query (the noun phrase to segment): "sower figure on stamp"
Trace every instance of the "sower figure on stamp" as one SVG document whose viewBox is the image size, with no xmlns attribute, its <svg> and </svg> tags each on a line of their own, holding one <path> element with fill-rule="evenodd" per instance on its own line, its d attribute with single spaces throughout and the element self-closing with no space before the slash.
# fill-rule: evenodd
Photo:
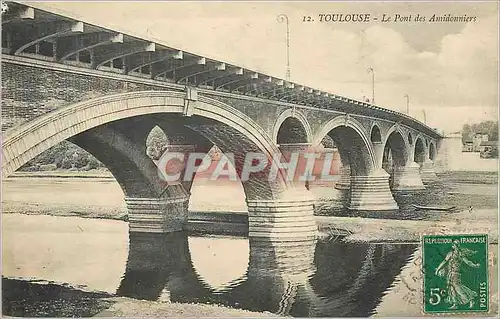
<svg viewBox="0 0 500 319">
<path fill-rule="evenodd" d="M 462 248 L 458 245 L 459 241 L 455 240 L 452 245 L 452 249 L 448 253 L 444 259 L 435 270 L 435 274 L 441 277 L 445 277 L 447 282 L 447 291 L 448 293 L 445 302 L 452 304 L 450 309 L 456 309 L 458 305 L 464 305 L 468 303 L 470 308 L 472 308 L 474 304 L 474 299 L 477 295 L 477 293 L 462 283 L 460 269 L 463 263 L 470 267 L 478 268 L 481 264 L 470 261 L 467 257 L 476 253 L 477 252 L 466 248 Z"/>
</svg>

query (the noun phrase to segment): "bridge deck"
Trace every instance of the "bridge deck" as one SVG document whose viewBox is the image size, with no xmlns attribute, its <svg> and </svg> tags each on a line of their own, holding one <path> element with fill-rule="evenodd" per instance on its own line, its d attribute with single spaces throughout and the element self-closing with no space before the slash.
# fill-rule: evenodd
<svg viewBox="0 0 500 319">
<path fill-rule="evenodd" d="M 212 90 L 245 96 L 355 114 L 370 114 L 409 126 L 432 137 L 442 137 L 439 133 L 421 122 L 402 113 L 316 89 L 203 56 L 171 48 L 164 44 L 143 39 L 36 8 L 36 4 L 29 6 L 15 2 L 7 2 L 8 9 L 2 16 L 2 51 L 4 55 L 18 56 L 92 70 L 97 70 L 167 83 L 197 87 L 201 89 Z"/>
</svg>

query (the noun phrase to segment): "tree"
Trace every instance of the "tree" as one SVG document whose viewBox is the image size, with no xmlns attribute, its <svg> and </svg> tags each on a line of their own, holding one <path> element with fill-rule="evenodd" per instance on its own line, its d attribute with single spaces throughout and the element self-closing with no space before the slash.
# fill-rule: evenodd
<svg viewBox="0 0 500 319">
<path fill-rule="evenodd" d="M 93 168 L 101 167 L 105 166 L 101 163 L 90 154 L 76 145 L 66 141 L 62 141 L 62 142 L 45 151 L 34 158 L 20 168 L 21 171 L 29 171 L 38 170 L 41 165 L 45 165 L 54 164 L 57 168 L 68 169 L 72 168 L 83 169 L 88 167 Z"/>
<path fill-rule="evenodd" d="M 462 143 L 464 143 L 467 141 L 473 140 L 472 139 L 472 130 L 470 125 L 469 124 L 465 124 L 462 129 Z"/>
<path fill-rule="evenodd" d="M 472 140 L 474 133 L 483 133 L 488 134 L 488 139 L 491 141 L 498 141 L 498 121 L 485 121 L 480 123 L 469 125 L 470 124 L 465 124 L 462 129 L 462 142 L 468 141 Z"/>
</svg>

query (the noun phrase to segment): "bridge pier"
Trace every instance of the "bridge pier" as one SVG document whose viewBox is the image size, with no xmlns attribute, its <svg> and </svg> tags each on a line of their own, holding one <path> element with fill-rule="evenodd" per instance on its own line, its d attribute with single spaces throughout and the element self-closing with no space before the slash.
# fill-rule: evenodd
<svg viewBox="0 0 500 319">
<path fill-rule="evenodd" d="M 338 181 L 339 175 L 340 157 L 336 148 L 317 148 L 320 155 L 317 160 L 321 165 L 315 165 L 314 171 L 316 178 L 310 185 L 309 189 L 315 197 L 315 206 L 314 204 L 315 213 L 320 213 L 326 209 L 328 211 L 332 209 L 332 201 L 336 203 L 342 200 L 342 198 L 345 194 L 345 192 L 336 189 L 335 186 Z M 325 168 L 330 165 L 329 175 L 328 178 L 324 178 L 323 173 L 326 173 Z"/>
<path fill-rule="evenodd" d="M 336 148 L 327 148 L 319 149 L 318 147 L 317 151 L 318 157 L 316 160 L 320 165 L 315 164 L 314 170 L 315 180 L 309 184 L 319 187 L 328 188 L 335 187 L 335 185 L 338 181 L 332 178 L 338 178 L 340 173 L 340 158 L 338 152 Z M 323 178 L 322 173 L 329 173 L 329 178 Z M 324 171 L 329 164 L 330 166 L 328 172 Z M 331 157 L 331 161 L 327 160 Z"/>
<path fill-rule="evenodd" d="M 277 198 L 268 200 L 262 199 L 247 199 L 249 227 L 249 237 L 252 239 L 257 239 L 281 242 L 306 242 L 316 238 L 318 232 L 316 222 L 313 215 L 314 214 L 313 205 L 315 200 L 311 193 L 300 187 L 287 190 Z"/>
<path fill-rule="evenodd" d="M 434 164 L 433 160 L 427 159 L 422 165 L 420 169 L 420 175 L 423 183 L 425 184 L 429 184 L 437 180 L 437 176 L 434 168 Z"/>
<path fill-rule="evenodd" d="M 389 185 L 389 175 L 385 170 L 380 169 L 367 176 L 357 176 L 355 175 L 351 176 L 351 198 L 348 207 L 349 210 L 362 211 L 393 211 L 399 208 L 392 195 Z"/>
<path fill-rule="evenodd" d="M 169 233 L 183 230 L 188 220 L 188 210 L 190 195 L 189 190 L 193 181 L 183 181 L 185 170 L 185 162 L 189 153 L 195 150 L 195 145 L 189 144 L 172 144 L 167 147 L 168 152 L 182 153 L 184 156 L 184 162 L 167 168 L 167 163 L 161 159 L 162 153 L 150 159 L 155 163 L 157 172 L 154 173 L 159 176 L 156 187 L 158 188 L 156 193 L 159 197 L 133 196 L 126 196 L 125 201 L 128 209 L 129 225 L 129 233 L 139 232 L 148 233 Z M 179 173 L 180 179 L 170 182 L 166 181 L 162 178 L 163 174 L 169 175 Z M 176 136 L 170 136 L 172 139 Z"/>
<path fill-rule="evenodd" d="M 386 171 L 387 173 L 391 175 L 392 178 L 393 170 L 394 170 L 392 164 L 388 162 L 384 162 L 382 165 L 382 169 Z"/>
<path fill-rule="evenodd" d="M 300 187 L 309 188 L 309 181 L 300 181 L 299 178 L 306 172 L 302 170 L 306 168 L 306 159 L 304 155 L 310 151 L 311 143 L 288 143 L 286 144 L 280 144 L 279 148 L 286 162 L 290 162 L 291 154 L 295 154 L 298 153 L 297 169 L 293 177 L 293 181 L 296 186 Z"/>
<path fill-rule="evenodd" d="M 129 197 L 125 198 L 128 210 L 129 228 L 129 232 L 162 233 L 168 233 L 182 230 L 187 221 L 188 215 L 188 209 L 189 195 L 185 194 L 180 194 L 177 196 L 166 198 L 133 198 Z M 181 187 L 182 185 L 177 185 Z"/>
<path fill-rule="evenodd" d="M 393 168 L 392 185 L 392 191 L 407 191 L 420 190 L 425 189 L 424 185 L 420 177 L 420 165 L 414 162 L 410 162 L 403 166 L 396 166 Z"/>
</svg>

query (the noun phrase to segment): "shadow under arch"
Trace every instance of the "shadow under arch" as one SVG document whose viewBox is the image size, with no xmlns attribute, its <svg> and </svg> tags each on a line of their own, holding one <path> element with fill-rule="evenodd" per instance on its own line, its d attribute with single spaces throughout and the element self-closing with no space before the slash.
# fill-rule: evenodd
<svg viewBox="0 0 500 319">
<path fill-rule="evenodd" d="M 429 144 L 429 158 L 432 162 L 433 161 L 436 159 L 436 152 L 437 152 L 435 143 L 432 140 Z"/>
<path fill-rule="evenodd" d="M 379 127 L 377 124 L 373 124 L 371 128 L 370 139 L 372 143 L 378 143 L 382 142 L 381 132 Z"/>
<path fill-rule="evenodd" d="M 425 142 L 423 137 L 419 135 L 415 140 L 414 150 L 413 155 L 414 153 L 414 162 L 419 163 L 417 164 L 422 165 L 425 161 L 426 151 Z"/>
<path fill-rule="evenodd" d="M 386 163 L 389 162 L 389 159 L 392 159 L 392 164 L 396 166 L 405 166 L 408 160 L 407 149 L 408 146 L 405 141 L 403 137 L 403 133 L 398 130 L 395 130 L 388 135 L 385 141 L 384 148 L 384 152 L 383 159 L 382 163 Z"/>
<path fill-rule="evenodd" d="M 351 175 L 365 176 L 376 169 L 376 157 L 370 140 L 360 123 L 353 119 L 345 116 L 338 116 L 327 123 L 323 127 L 316 135 L 313 142 L 313 147 L 318 146 L 326 135 L 329 135 L 336 143 L 343 162 L 348 162 L 351 170 Z"/>
<path fill-rule="evenodd" d="M 277 144 L 306 143 L 312 143 L 312 131 L 308 121 L 306 117 L 299 111 L 291 109 L 289 109 L 282 112 L 279 116 L 274 125 L 273 130 L 273 141 Z"/>
<path fill-rule="evenodd" d="M 137 148 L 135 143 L 116 131 L 111 127 L 101 126 L 76 135 L 67 139 L 91 154 L 101 162 L 112 174 L 124 193 L 125 197 L 157 197 L 164 185 L 159 178 L 153 161 L 146 156 L 146 150 L 144 142 L 144 149 Z M 144 131 L 148 128 L 143 125 Z"/>
</svg>

